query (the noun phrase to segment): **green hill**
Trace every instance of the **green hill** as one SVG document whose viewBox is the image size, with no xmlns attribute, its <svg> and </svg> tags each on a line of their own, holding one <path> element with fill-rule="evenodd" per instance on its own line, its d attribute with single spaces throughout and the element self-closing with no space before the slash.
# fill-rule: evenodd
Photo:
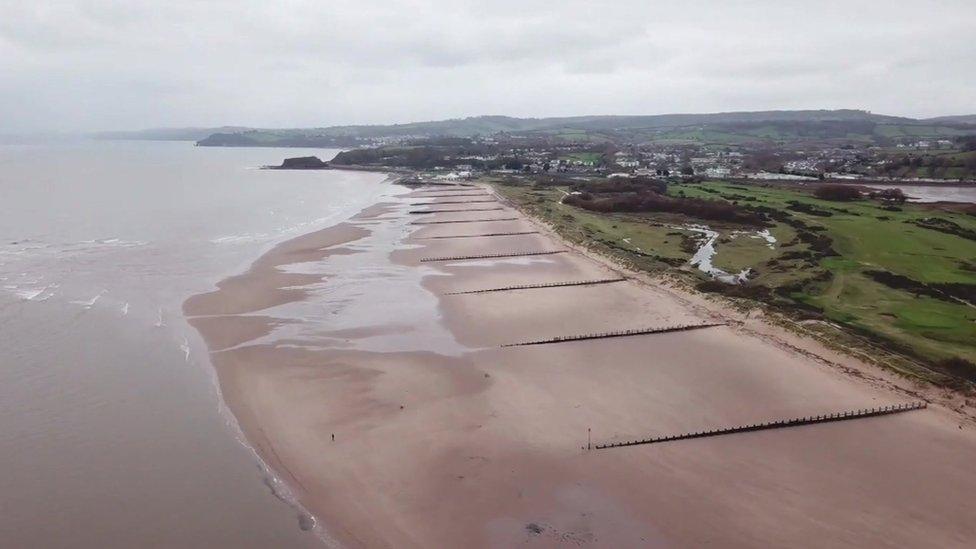
<svg viewBox="0 0 976 549">
<path fill-rule="evenodd" d="M 776 142 L 799 140 L 850 140 L 882 143 L 901 138 L 947 138 L 976 133 L 976 116 L 943 117 L 923 120 L 876 114 L 861 110 L 841 109 L 834 110 L 759 111 L 698 114 L 632 115 L 607 115 L 541 118 L 520 118 L 504 116 L 481 116 L 458 119 L 387 125 L 358 125 L 287 129 L 221 128 L 198 140 L 198 145 L 209 146 L 336 147 L 356 146 L 366 140 L 385 137 L 467 137 L 496 135 L 501 133 L 568 141 L 612 140 L 617 141 L 680 140 L 717 143 Z M 163 129 L 132 133 L 134 139 L 141 134 L 160 135 Z M 180 134 L 187 135 L 200 129 L 188 129 Z"/>
</svg>

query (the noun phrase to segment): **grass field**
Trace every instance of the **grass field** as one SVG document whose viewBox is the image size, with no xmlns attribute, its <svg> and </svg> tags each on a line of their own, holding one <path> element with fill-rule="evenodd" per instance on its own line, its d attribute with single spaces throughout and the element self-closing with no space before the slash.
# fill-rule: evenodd
<svg viewBox="0 0 976 549">
<path fill-rule="evenodd" d="M 576 152 L 574 153 L 570 153 L 561 157 L 561 159 L 569 161 L 577 161 L 591 164 L 592 165 L 597 165 L 600 161 L 601 157 L 601 153 L 595 152 Z"/>
<path fill-rule="evenodd" d="M 668 189 L 671 195 L 730 201 L 752 208 L 767 208 L 788 214 L 790 222 L 776 221 L 770 231 L 777 241 L 772 249 L 764 239 L 754 237 L 755 229 L 694 219 L 678 214 L 601 214 L 558 203 L 565 189 L 527 185 L 496 185 L 503 194 L 553 225 L 563 236 L 620 259 L 634 267 L 651 272 L 676 272 L 692 281 L 707 279 L 706 275 L 686 266 L 694 250 L 694 233 L 679 227 L 703 223 L 720 233 L 714 265 L 731 273 L 753 268 L 753 275 L 746 287 L 770 291 L 743 294 L 778 305 L 789 301 L 800 310 L 844 327 L 891 351 L 934 366 L 954 357 L 976 363 L 976 306 L 961 299 L 938 298 L 883 284 L 865 273 L 882 270 L 926 286 L 952 283 L 971 292 L 976 286 L 976 240 L 916 225 L 917 221 L 935 217 L 953 223 L 963 231 L 976 231 L 976 217 L 962 213 L 932 210 L 920 205 L 906 205 L 894 212 L 875 201 L 831 202 L 817 199 L 803 190 L 719 182 L 695 184 L 674 184 Z M 797 221 L 809 232 L 829 238 L 836 256 L 820 256 L 798 236 Z"/>
</svg>

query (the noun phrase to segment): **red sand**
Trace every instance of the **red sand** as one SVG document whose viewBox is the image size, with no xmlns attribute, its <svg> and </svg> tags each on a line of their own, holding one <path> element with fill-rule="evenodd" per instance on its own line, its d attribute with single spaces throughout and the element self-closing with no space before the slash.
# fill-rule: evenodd
<svg viewBox="0 0 976 549">
<path fill-rule="evenodd" d="M 735 327 L 502 349 L 499 344 L 590 332 L 722 320 L 718 313 L 695 305 L 665 289 L 631 281 L 605 285 L 442 296 L 445 292 L 510 285 L 617 277 L 607 266 L 576 253 L 506 260 L 420 263 L 420 257 L 536 251 L 566 247 L 548 235 L 429 240 L 418 237 L 538 230 L 529 220 L 415 226 L 406 212 L 425 192 L 412 192 L 397 205 L 365 212 L 351 223 L 295 239 L 267 253 L 248 273 L 226 280 L 217 291 L 187 300 L 186 311 L 211 347 L 223 394 L 252 444 L 282 476 L 330 535 L 350 547 L 511 547 L 515 546 L 672 547 L 967 547 L 976 539 L 975 473 L 976 441 L 972 425 L 940 407 L 893 416 L 602 451 L 584 451 L 588 428 L 597 443 L 906 402 L 908 395 L 867 379 L 852 376 L 768 336 L 760 338 Z M 329 307 L 340 298 L 309 287 L 330 284 L 328 275 L 283 272 L 288 264 L 335 261 L 331 253 L 355 254 L 383 224 L 401 223 L 404 233 L 385 268 L 427 275 L 415 288 L 419 299 L 438 295 L 440 322 L 467 351 L 438 355 L 433 342 L 418 335 L 409 350 L 394 352 L 345 349 L 309 334 L 304 340 L 273 341 L 274 329 L 309 321 L 277 316 L 274 307 L 298 300 Z M 438 318 L 395 319 L 378 313 L 341 332 L 346 341 L 368 342 Z M 480 219 L 484 212 L 425 215 L 423 220 Z M 498 217 L 523 216 L 508 208 Z M 829 354 L 808 341 L 802 346 Z M 850 367 L 869 368 L 845 358 Z M 320 333 L 331 326 L 309 326 Z"/>
</svg>

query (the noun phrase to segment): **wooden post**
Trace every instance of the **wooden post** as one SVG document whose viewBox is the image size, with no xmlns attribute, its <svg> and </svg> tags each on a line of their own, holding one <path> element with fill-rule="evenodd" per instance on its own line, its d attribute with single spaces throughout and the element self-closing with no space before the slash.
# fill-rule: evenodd
<svg viewBox="0 0 976 549">
<path fill-rule="evenodd" d="M 591 430 L 592 429 L 588 428 L 588 440 L 587 449 L 590 450 L 591 448 Z"/>
</svg>

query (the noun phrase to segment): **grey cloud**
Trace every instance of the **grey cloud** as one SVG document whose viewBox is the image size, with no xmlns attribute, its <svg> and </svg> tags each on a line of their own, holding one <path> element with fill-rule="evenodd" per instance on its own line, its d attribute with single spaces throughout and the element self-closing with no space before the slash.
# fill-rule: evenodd
<svg viewBox="0 0 976 549">
<path fill-rule="evenodd" d="M 976 4 L 968 0 L 936 2 L 748 0 L 722 2 L 645 0 L 536 2 L 505 0 L 261 1 L 52 1 L 0 0 L 0 131 L 85 130 L 173 125 L 241 125 L 278 126 L 377 123 L 485 114 L 532 116 L 613 113 L 652 113 L 751 109 L 852 107 L 894 114 L 927 115 L 976 112 L 976 50 L 969 35 L 976 26 Z"/>
</svg>

